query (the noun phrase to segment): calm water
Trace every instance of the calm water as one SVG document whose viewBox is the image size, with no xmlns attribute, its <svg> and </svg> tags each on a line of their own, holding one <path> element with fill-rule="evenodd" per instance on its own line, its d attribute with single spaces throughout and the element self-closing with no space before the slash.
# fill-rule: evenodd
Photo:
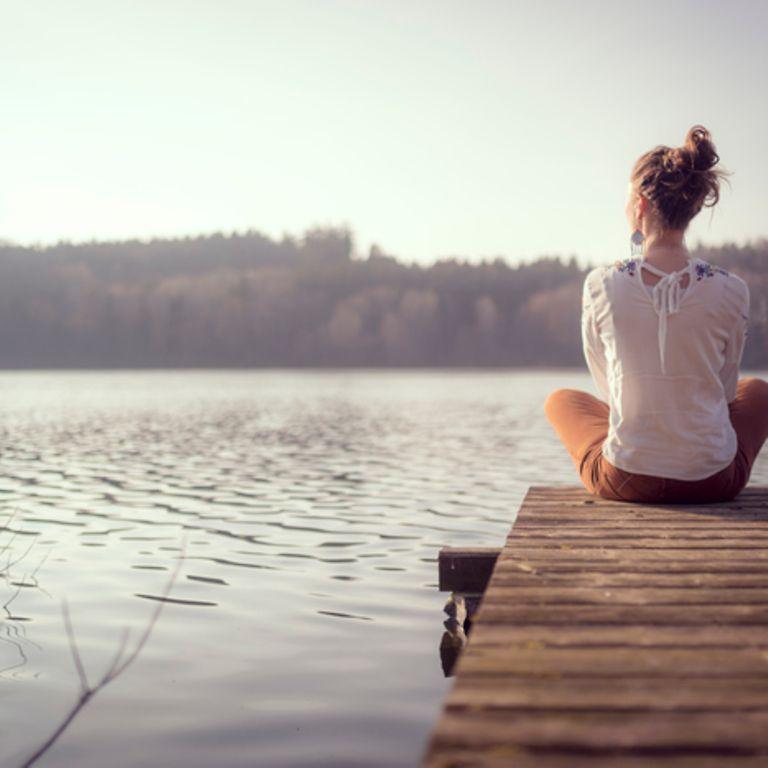
<svg viewBox="0 0 768 768">
<path fill-rule="evenodd" d="M 439 654 L 445 596 L 436 590 L 436 555 L 443 545 L 498 545 L 503 541 L 528 484 L 576 481 L 575 473 L 540 410 L 547 392 L 559 386 L 590 388 L 586 374 L 570 372 L 268 372 L 0 373 L 0 429 L 2 433 L 0 516 L 16 534 L 0 530 L 0 568 L 16 560 L 0 587 L 0 763 L 14 767 L 46 738 L 76 699 L 78 685 L 61 616 L 62 599 L 68 600 L 82 658 L 93 679 L 107 667 L 126 627 L 135 638 L 144 627 L 186 540 L 186 559 L 151 640 L 133 667 L 96 697 L 39 765 L 77 767 L 408 766 L 416 764 L 451 680 L 443 677 Z M 768 483 L 768 462 L 762 457 L 751 481 Z"/>
</svg>

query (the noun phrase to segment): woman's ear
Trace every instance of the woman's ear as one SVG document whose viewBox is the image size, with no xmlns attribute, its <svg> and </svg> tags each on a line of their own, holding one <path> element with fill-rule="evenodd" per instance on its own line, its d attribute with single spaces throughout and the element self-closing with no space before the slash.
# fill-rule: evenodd
<svg viewBox="0 0 768 768">
<path fill-rule="evenodd" d="M 637 193 L 635 200 L 635 210 L 636 216 L 639 220 L 646 213 L 649 203 L 648 199 L 640 193 Z"/>
</svg>

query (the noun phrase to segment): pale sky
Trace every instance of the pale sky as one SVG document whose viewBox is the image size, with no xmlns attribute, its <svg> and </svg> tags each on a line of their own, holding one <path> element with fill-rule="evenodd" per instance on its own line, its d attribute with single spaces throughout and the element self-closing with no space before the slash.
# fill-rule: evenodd
<svg viewBox="0 0 768 768">
<path fill-rule="evenodd" d="M 181 235 L 254 229 L 279 238 L 285 232 L 299 236 L 311 226 L 350 226 L 360 255 L 374 242 L 404 260 L 428 263 L 443 257 L 529 259 L 542 254 L 576 255 L 595 264 L 629 255 L 629 231 L 623 214 L 628 177 L 636 156 L 658 144 L 679 145 L 694 122 L 708 127 L 731 178 L 719 206 L 701 213 L 690 228 L 689 245 L 768 237 L 768 98 L 768 3 L 754 0 L 529 0 L 12 0 L 0 0 L 0 238 L 23 243 Z"/>
</svg>

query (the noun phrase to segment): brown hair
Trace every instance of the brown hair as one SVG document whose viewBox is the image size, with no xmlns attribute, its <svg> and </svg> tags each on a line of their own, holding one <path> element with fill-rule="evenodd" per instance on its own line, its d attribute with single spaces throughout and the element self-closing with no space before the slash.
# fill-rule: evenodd
<svg viewBox="0 0 768 768">
<path fill-rule="evenodd" d="M 727 171 L 713 168 L 720 160 L 707 129 L 700 125 L 695 125 L 688 132 L 683 146 L 674 148 L 660 145 L 642 155 L 636 162 L 630 177 L 637 191 L 648 199 L 662 226 L 668 229 L 684 229 L 703 207 L 713 207 L 720 199 L 720 179 L 728 175 Z"/>
</svg>

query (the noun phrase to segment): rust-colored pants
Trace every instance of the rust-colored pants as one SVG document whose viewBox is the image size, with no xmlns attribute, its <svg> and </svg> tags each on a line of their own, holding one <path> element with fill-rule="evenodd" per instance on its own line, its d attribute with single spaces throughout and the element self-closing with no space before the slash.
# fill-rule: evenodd
<svg viewBox="0 0 768 768">
<path fill-rule="evenodd" d="M 609 405 L 588 393 L 571 389 L 560 389 L 548 396 L 544 407 L 546 415 L 574 461 L 583 484 L 590 493 L 606 499 L 643 503 L 663 502 L 676 504 L 718 502 L 732 499 L 746 486 L 755 460 L 768 435 L 768 382 L 749 376 L 738 381 L 736 398 L 729 405 L 730 419 L 738 438 L 736 457 L 728 467 L 705 479 L 689 481 L 658 477 L 627 472 L 610 464 L 602 454 L 602 444 L 608 433 Z"/>
</svg>

